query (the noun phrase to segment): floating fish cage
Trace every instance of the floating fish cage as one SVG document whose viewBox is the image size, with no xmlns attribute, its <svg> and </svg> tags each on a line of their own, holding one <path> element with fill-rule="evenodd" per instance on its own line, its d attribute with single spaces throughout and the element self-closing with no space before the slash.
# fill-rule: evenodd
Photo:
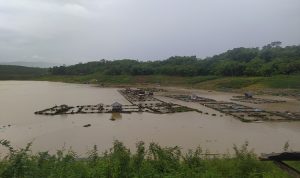
<svg viewBox="0 0 300 178">
<path fill-rule="evenodd" d="M 182 95 L 166 95 L 166 97 L 170 97 L 171 98 L 176 99 L 187 102 L 195 102 L 207 107 L 232 116 L 241 120 L 242 121 L 246 122 L 259 121 L 285 121 L 289 120 L 300 121 L 300 113 L 286 112 L 277 112 L 267 111 L 257 108 L 246 106 L 232 102 L 217 101 L 212 99 L 202 97 L 198 96 Z M 247 98 L 247 100 L 275 103 L 284 102 L 284 101 L 261 99 L 250 97 L 251 98 Z"/>
<path fill-rule="evenodd" d="M 142 112 L 146 112 L 162 114 L 168 113 L 185 112 L 193 111 L 200 112 L 196 109 L 191 108 L 171 103 L 167 103 L 163 101 L 157 99 L 153 96 L 151 92 L 147 92 L 141 89 L 126 89 L 122 90 L 119 90 L 120 94 L 126 98 L 132 105 L 123 105 L 116 102 L 111 105 L 106 105 L 102 104 L 94 105 L 71 106 L 65 105 L 55 106 L 50 108 L 35 112 L 35 114 L 46 115 L 51 115 L 72 114 L 77 114 L 100 113 L 123 113 Z"/>
<path fill-rule="evenodd" d="M 260 104 L 275 103 L 280 103 L 285 102 L 287 101 L 281 100 L 268 99 L 258 98 L 253 97 L 237 96 L 232 96 L 234 97 L 230 100 L 235 101 L 249 103 L 256 104 Z"/>
</svg>

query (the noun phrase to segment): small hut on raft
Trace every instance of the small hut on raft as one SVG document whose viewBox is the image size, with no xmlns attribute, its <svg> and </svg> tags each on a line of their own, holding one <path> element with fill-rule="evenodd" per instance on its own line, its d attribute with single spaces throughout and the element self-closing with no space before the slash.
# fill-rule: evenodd
<svg viewBox="0 0 300 178">
<path fill-rule="evenodd" d="M 121 112 L 122 111 L 122 107 L 123 105 L 118 102 L 114 102 L 111 106 L 112 106 L 112 111 L 115 112 Z"/>
</svg>

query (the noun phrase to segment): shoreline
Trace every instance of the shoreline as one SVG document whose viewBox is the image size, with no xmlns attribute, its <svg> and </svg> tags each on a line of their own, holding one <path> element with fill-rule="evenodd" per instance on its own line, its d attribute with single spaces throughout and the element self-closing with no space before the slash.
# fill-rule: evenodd
<svg viewBox="0 0 300 178">
<path fill-rule="evenodd" d="M 94 79 L 92 80 L 78 80 L 77 78 L 82 76 L 51 76 L 46 78 L 42 77 L 25 80 L 0 80 L 1 81 L 35 81 L 56 82 L 74 84 L 80 84 L 89 85 L 94 87 L 107 88 L 160 88 L 177 88 L 193 90 L 197 90 L 212 91 L 230 93 L 235 93 L 242 94 L 246 92 L 250 92 L 256 95 L 263 96 L 277 96 L 290 98 L 300 100 L 300 87 L 293 88 L 285 87 L 281 88 L 271 87 L 265 86 L 261 84 L 255 84 L 243 87 L 237 88 L 231 87 L 233 88 L 221 86 L 223 82 L 229 79 L 235 80 L 236 79 L 250 79 L 254 77 L 223 77 L 216 79 L 209 80 L 193 84 L 187 82 L 183 82 L 184 79 L 191 79 L 191 77 L 178 77 L 182 80 L 179 82 L 175 82 L 167 83 L 163 82 L 159 83 L 151 82 L 130 82 L 126 83 L 120 82 L 101 82 Z M 276 81 L 276 76 L 272 77 L 262 77 L 266 79 L 271 79 Z M 163 76 L 171 79 L 177 79 L 177 77 Z M 292 76 L 295 77 L 300 80 L 300 76 Z M 217 79 L 219 83 L 214 84 Z M 296 83 L 300 86 L 300 81 Z M 228 86 L 228 82 L 223 85 Z M 206 75 L 202 77 L 207 77 Z"/>
<path fill-rule="evenodd" d="M 284 87 L 282 88 L 271 87 L 265 86 L 259 83 L 238 88 L 232 87 L 226 87 L 222 86 L 222 82 L 225 82 L 225 86 L 229 85 L 228 83 L 233 82 L 229 80 L 226 84 L 226 80 L 231 79 L 234 81 L 236 79 L 250 79 L 254 77 L 223 77 L 215 79 L 202 81 L 198 82 L 194 84 L 189 83 L 186 81 L 184 82 L 183 80 L 187 80 L 193 77 L 179 77 L 182 81 L 176 82 L 172 82 L 168 83 L 162 82 L 158 83 L 154 82 L 131 82 L 127 83 L 117 82 L 99 82 L 94 80 L 88 81 L 72 80 L 68 80 L 69 75 L 68 77 L 58 78 L 59 79 L 51 78 L 50 80 L 40 79 L 34 79 L 31 81 L 38 81 L 59 82 L 66 83 L 85 84 L 89 84 L 93 86 L 104 88 L 126 88 L 130 87 L 141 88 L 178 88 L 194 90 L 205 90 L 209 91 L 211 90 L 220 92 L 233 93 L 237 93 L 242 94 L 246 92 L 251 92 L 257 95 L 261 95 L 279 96 L 291 98 L 300 100 L 300 81 L 299 83 L 299 87 L 295 88 Z M 276 81 L 276 76 L 272 77 L 262 77 L 265 79 L 272 79 Z M 174 79 L 176 81 L 177 77 L 166 76 L 170 80 Z M 220 83 L 214 83 L 216 79 Z M 300 76 L 293 76 L 299 78 L 299 82 L 300 80 Z M 206 75 L 202 77 L 207 77 Z M 73 76 L 76 78 L 77 76 Z"/>
</svg>

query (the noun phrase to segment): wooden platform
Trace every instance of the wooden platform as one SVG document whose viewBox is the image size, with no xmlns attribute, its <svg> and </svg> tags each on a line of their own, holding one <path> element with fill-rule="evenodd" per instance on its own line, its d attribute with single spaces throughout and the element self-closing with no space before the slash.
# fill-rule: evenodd
<svg viewBox="0 0 300 178">
<path fill-rule="evenodd" d="M 195 102 L 200 104 L 204 106 L 218 111 L 232 116 L 241 120 L 242 121 L 246 122 L 267 121 L 300 121 L 300 113 L 294 113 L 290 112 L 288 113 L 278 112 L 274 112 L 263 110 L 259 108 L 257 108 L 246 106 L 241 104 L 233 103 L 235 102 L 218 101 L 208 98 L 198 96 L 188 95 L 166 95 L 166 97 L 168 97 L 176 99 L 187 102 Z M 276 103 L 278 101 L 264 100 L 257 100 L 260 101 L 272 103 Z M 257 101 L 256 97 L 251 99 L 250 97 L 249 101 Z"/>
<path fill-rule="evenodd" d="M 291 176 L 296 178 L 300 178 L 300 171 L 294 168 L 283 162 L 284 161 L 300 161 L 300 152 L 284 152 L 280 153 L 275 153 L 267 154 L 263 154 L 258 158 L 262 161 L 272 161 L 280 168 L 285 171 Z"/>
</svg>

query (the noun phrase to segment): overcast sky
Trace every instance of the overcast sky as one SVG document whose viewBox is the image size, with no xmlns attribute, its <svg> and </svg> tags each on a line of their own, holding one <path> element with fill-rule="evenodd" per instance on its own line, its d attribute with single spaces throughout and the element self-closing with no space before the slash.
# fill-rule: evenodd
<svg viewBox="0 0 300 178">
<path fill-rule="evenodd" d="M 0 0 L 0 61 L 39 61 L 69 63 L 81 62 L 103 59 L 117 59 L 130 58 L 142 60 L 151 60 L 162 59 L 176 55 L 196 55 L 201 58 L 223 52 L 229 49 L 242 46 L 247 47 L 262 46 L 272 41 L 282 41 L 284 45 L 300 45 L 300 0 Z"/>
</svg>

